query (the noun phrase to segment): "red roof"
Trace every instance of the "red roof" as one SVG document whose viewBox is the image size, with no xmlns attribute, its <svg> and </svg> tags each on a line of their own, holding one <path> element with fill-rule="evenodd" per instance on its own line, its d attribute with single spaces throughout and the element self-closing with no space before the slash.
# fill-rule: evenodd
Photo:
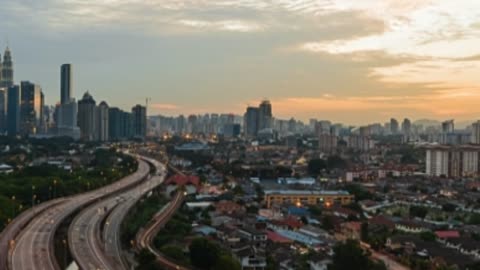
<svg viewBox="0 0 480 270">
<path fill-rule="evenodd" d="M 266 232 L 267 234 L 267 238 L 271 241 L 275 243 L 281 243 L 288 244 L 293 242 L 293 241 L 287 238 L 280 235 L 279 234 L 272 231 L 267 230 Z"/>
<path fill-rule="evenodd" d="M 191 184 L 197 187 L 197 189 L 200 185 L 200 180 L 198 176 L 188 175 L 183 175 L 177 174 L 173 176 L 169 177 L 165 183 L 168 185 L 170 184 L 174 184 L 179 186 L 183 186 Z"/>
<path fill-rule="evenodd" d="M 460 236 L 459 232 L 457 231 L 452 230 L 450 231 L 436 231 L 435 233 L 438 238 L 446 239 L 447 238 L 459 238 Z"/>
<path fill-rule="evenodd" d="M 303 225 L 302 221 L 292 216 L 288 216 L 287 218 L 283 220 L 283 223 L 289 227 L 293 229 L 297 229 L 302 227 Z"/>
</svg>

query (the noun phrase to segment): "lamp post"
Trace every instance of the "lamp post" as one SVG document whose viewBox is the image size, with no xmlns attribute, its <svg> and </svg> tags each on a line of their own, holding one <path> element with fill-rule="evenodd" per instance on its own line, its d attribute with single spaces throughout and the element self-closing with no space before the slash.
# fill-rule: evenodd
<svg viewBox="0 0 480 270">
<path fill-rule="evenodd" d="M 16 217 L 15 216 L 15 203 L 16 197 L 14 196 L 11 197 L 12 203 L 12 218 Z"/>
<path fill-rule="evenodd" d="M 53 182 L 54 186 L 54 193 L 53 198 L 55 199 L 56 198 L 56 194 L 57 188 L 56 189 L 57 184 L 57 180 L 55 178 Z"/>
<path fill-rule="evenodd" d="M 32 194 L 32 208 L 34 207 L 35 203 L 36 195 L 34 193 L 36 188 L 35 185 L 32 185 L 32 190 L 31 188 Z"/>
</svg>

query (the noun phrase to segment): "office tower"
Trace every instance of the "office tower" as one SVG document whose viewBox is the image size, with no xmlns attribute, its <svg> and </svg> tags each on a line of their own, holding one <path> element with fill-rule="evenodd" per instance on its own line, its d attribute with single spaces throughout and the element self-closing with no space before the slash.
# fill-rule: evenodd
<svg viewBox="0 0 480 270">
<path fill-rule="evenodd" d="M 404 135 L 408 135 L 411 134 L 411 121 L 407 118 L 406 117 L 402 123 L 402 131 Z"/>
<path fill-rule="evenodd" d="M 97 108 L 97 133 L 98 131 L 97 139 L 100 141 L 104 142 L 109 140 L 109 109 L 108 104 L 104 101 L 102 101 Z"/>
<path fill-rule="evenodd" d="M 56 112 L 57 136 L 64 136 L 72 138 L 76 140 L 80 139 L 81 132 L 78 126 L 78 105 L 74 98 L 71 97 L 72 93 L 72 77 L 73 77 L 71 65 L 69 64 L 65 64 L 61 66 L 60 92 L 61 101 L 57 108 Z"/>
<path fill-rule="evenodd" d="M 268 129 L 272 128 L 273 120 L 272 107 L 271 103 L 267 100 L 263 100 L 265 101 L 262 101 L 259 107 L 259 122 L 258 120 L 259 126 L 259 130 Z"/>
<path fill-rule="evenodd" d="M 0 52 L 0 87 L 3 87 L 3 64 L 1 54 Z"/>
<path fill-rule="evenodd" d="M 399 124 L 397 120 L 393 118 L 391 118 L 390 123 L 390 130 L 391 134 L 398 134 L 399 130 Z"/>
<path fill-rule="evenodd" d="M 258 133 L 259 127 L 259 108 L 255 107 L 248 107 L 246 112 L 244 116 L 244 123 L 245 130 L 244 132 L 247 137 L 256 137 Z"/>
<path fill-rule="evenodd" d="M 4 54 L 3 58 L 2 71 L 2 80 L 0 84 L 0 87 L 5 87 L 7 88 L 13 85 L 14 81 L 14 77 L 13 62 L 10 49 L 7 47 Z"/>
<path fill-rule="evenodd" d="M 474 123 L 473 122 L 472 126 L 471 143 L 476 144 L 480 144 L 480 121 L 478 121 Z"/>
<path fill-rule="evenodd" d="M 35 84 L 28 81 L 21 81 L 21 91 L 20 120 L 20 130 L 21 134 L 25 136 L 30 135 L 36 135 L 41 124 L 42 110 L 43 110 L 42 103 L 41 90 L 40 86 Z"/>
<path fill-rule="evenodd" d="M 63 136 L 72 138 L 76 140 L 80 139 L 81 132 L 78 126 L 78 122 L 77 118 L 78 112 L 78 106 L 77 102 L 73 99 L 69 103 L 63 104 L 59 104 L 57 108 L 56 115 L 56 120 L 57 136 Z"/>
<path fill-rule="evenodd" d="M 120 109 L 115 107 L 111 107 L 113 108 L 109 108 L 109 134 L 110 140 L 120 140 L 121 138 L 121 127 L 120 122 L 121 120 Z"/>
<path fill-rule="evenodd" d="M 132 108 L 133 122 L 133 136 L 139 138 L 145 138 L 147 133 L 146 128 L 146 123 L 147 117 L 146 106 L 137 105 L 136 106 Z"/>
<path fill-rule="evenodd" d="M 95 101 L 88 91 L 83 95 L 81 100 L 78 101 L 78 125 L 80 129 L 81 134 L 80 139 L 87 141 L 91 141 L 95 140 L 96 136 L 96 103 Z"/>
<path fill-rule="evenodd" d="M 8 88 L 7 100 L 7 132 L 8 136 L 18 136 L 20 129 L 20 108 L 21 90 L 20 86 L 14 85 Z"/>
<path fill-rule="evenodd" d="M 7 104 L 7 91 L 9 91 L 5 88 L 0 88 L 0 134 L 2 134 L 6 132 L 7 126 L 6 120 Z"/>
<path fill-rule="evenodd" d="M 442 122 L 442 133 L 453 133 L 454 131 L 454 120 L 449 120 Z"/>
<path fill-rule="evenodd" d="M 70 102 L 71 101 L 72 91 L 72 69 L 71 64 L 63 64 L 61 67 L 61 104 L 65 104 Z"/>
</svg>

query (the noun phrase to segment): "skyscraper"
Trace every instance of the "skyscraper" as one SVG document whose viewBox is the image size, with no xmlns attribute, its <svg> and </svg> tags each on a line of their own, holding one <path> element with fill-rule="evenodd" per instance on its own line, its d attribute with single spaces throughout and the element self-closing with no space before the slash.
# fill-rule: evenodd
<svg viewBox="0 0 480 270">
<path fill-rule="evenodd" d="M 78 125 L 80 129 L 81 135 L 81 139 L 87 141 L 91 141 L 95 140 L 96 136 L 96 103 L 95 101 L 88 91 L 83 95 L 81 100 L 78 101 Z"/>
<path fill-rule="evenodd" d="M 72 91 L 72 69 L 71 64 L 63 64 L 61 67 L 61 84 L 60 82 L 61 88 L 61 104 L 65 104 L 70 102 L 71 101 Z"/>
<path fill-rule="evenodd" d="M 270 102 L 271 101 L 265 100 L 263 101 L 262 101 L 259 107 L 259 130 L 267 129 L 272 128 L 273 121 L 272 106 Z"/>
<path fill-rule="evenodd" d="M 133 122 L 133 136 L 139 138 L 145 138 L 146 136 L 147 115 L 145 106 L 137 105 L 132 108 Z"/>
<path fill-rule="evenodd" d="M 0 133 L 2 133 L 6 132 L 7 125 L 6 121 L 7 103 L 7 89 L 5 88 L 0 88 Z"/>
<path fill-rule="evenodd" d="M 36 135 L 41 124 L 42 110 L 43 110 L 42 103 L 41 90 L 40 86 L 32 83 L 28 81 L 21 81 L 21 91 L 20 120 L 20 131 L 22 135 Z"/>
<path fill-rule="evenodd" d="M 442 133 L 453 133 L 454 131 L 454 120 L 449 120 L 442 122 Z"/>
<path fill-rule="evenodd" d="M 20 108 L 21 90 L 20 86 L 16 85 L 12 85 L 14 86 L 9 87 L 7 97 L 8 101 L 7 108 L 7 134 L 10 136 L 14 136 L 18 135 L 20 128 Z"/>
<path fill-rule="evenodd" d="M 80 130 L 78 126 L 78 106 L 74 98 L 71 97 L 72 93 L 72 82 L 73 78 L 72 69 L 70 64 L 65 64 L 61 66 L 60 92 L 61 100 L 56 112 L 57 134 L 59 136 L 65 136 L 70 137 L 76 139 L 80 139 Z"/>
<path fill-rule="evenodd" d="M 2 80 L 0 86 L 8 88 L 14 84 L 14 77 L 13 62 L 10 49 L 7 47 L 4 54 L 2 69 Z"/>
<path fill-rule="evenodd" d="M 108 104 L 104 101 L 103 101 L 98 105 L 97 110 L 97 133 L 98 131 L 97 139 L 100 141 L 104 142 L 109 140 L 109 109 Z"/>
<path fill-rule="evenodd" d="M 0 55 L 0 87 L 3 87 L 3 66 L 1 54 Z"/>
<path fill-rule="evenodd" d="M 255 107 L 254 107 L 247 107 L 246 114 L 245 112 L 244 119 L 244 132 L 247 137 L 256 137 L 258 133 L 259 110 L 259 108 Z"/>
<path fill-rule="evenodd" d="M 473 122 L 472 126 L 471 143 L 476 144 L 480 144 L 480 121 L 478 121 L 474 123 Z"/>
<path fill-rule="evenodd" d="M 411 133 L 411 121 L 407 118 L 405 118 L 402 124 L 402 131 L 404 135 L 410 135 Z"/>
<path fill-rule="evenodd" d="M 398 121 L 394 118 L 391 118 L 390 123 L 390 130 L 391 134 L 398 134 L 399 130 L 399 125 Z"/>
</svg>

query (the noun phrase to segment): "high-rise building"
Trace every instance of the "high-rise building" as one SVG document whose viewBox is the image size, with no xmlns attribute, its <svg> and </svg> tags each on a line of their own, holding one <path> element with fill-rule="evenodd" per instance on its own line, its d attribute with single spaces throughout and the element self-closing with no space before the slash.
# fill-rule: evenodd
<svg viewBox="0 0 480 270">
<path fill-rule="evenodd" d="M 96 133 L 97 135 L 96 129 L 97 125 L 96 124 L 96 103 L 95 101 L 88 91 L 83 95 L 81 100 L 78 101 L 78 125 L 80 129 L 81 135 L 81 139 L 87 141 L 92 141 L 96 139 Z"/>
<path fill-rule="evenodd" d="M 442 133 L 453 133 L 454 131 L 454 120 L 449 120 L 442 122 Z"/>
<path fill-rule="evenodd" d="M 33 135 L 37 134 L 39 129 L 41 125 L 42 111 L 43 110 L 41 89 L 40 86 L 35 84 L 28 81 L 21 81 L 21 91 L 20 120 L 20 130 L 21 134 L 25 136 L 29 135 Z"/>
<path fill-rule="evenodd" d="M 4 87 L 8 88 L 14 84 L 14 77 L 13 62 L 11 52 L 9 48 L 7 47 L 4 54 L 3 59 L 2 70 L 1 68 L 2 73 L 0 87 Z"/>
<path fill-rule="evenodd" d="M 104 142 L 109 140 L 109 109 L 108 104 L 104 101 L 103 101 L 98 105 L 97 110 L 97 133 L 98 131 L 97 139 L 100 141 Z"/>
<path fill-rule="evenodd" d="M 244 116 L 244 132 L 247 137 L 256 137 L 258 133 L 259 128 L 258 124 L 259 120 L 259 108 L 255 107 L 248 107 Z"/>
<path fill-rule="evenodd" d="M 7 106 L 7 91 L 9 91 L 5 88 L 0 88 L 0 134 L 2 134 L 6 132 L 7 126 L 6 120 Z"/>
<path fill-rule="evenodd" d="M 3 87 L 3 64 L 1 54 L 0 52 L 0 87 Z"/>
<path fill-rule="evenodd" d="M 72 98 L 72 81 L 73 79 L 72 68 L 70 64 L 65 64 L 61 66 L 60 75 L 61 75 L 60 82 L 60 91 L 61 101 L 57 108 L 56 113 L 57 132 L 57 136 L 63 136 L 70 137 L 74 139 L 80 139 L 81 132 L 78 126 L 78 105 L 74 98 Z"/>
<path fill-rule="evenodd" d="M 480 121 L 478 121 L 474 123 L 473 122 L 472 126 L 471 143 L 476 144 L 480 144 Z"/>
<path fill-rule="evenodd" d="M 480 147 L 468 145 L 454 146 L 436 145 L 438 146 L 429 146 L 426 150 L 426 174 L 430 176 L 440 177 L 441 176 L 457 178 L 462 177 L 477 177 L 479 174 L 479 159 Z"/>
<path fill-rule="evenodd" d="M 119 140 L 122 138 L 121 133 L 121 127 L 120 123 L 121 119 L 121 111 L 120 109 L 115 107 L 111 107 L 110 109 L 109 107 L 109 134 L 110 140 Z"/>
<path fill-rule="evenodd" d="M 407 118 L 406 117 L 402 123 L 402 131 L 404 135 L 410 135 L 411 133 L 411 121 Z"/>
<path fill-rule="evenodd" d="M 399 132 L 399 123 L 395 118 L 391 118 L 390 123 L 390 130 L 391 134 L 398 134 Z"/>
<path fill-rule="evenodd" d="M 139 138 L 145 138 L 147 133 L 146 129 L 147 123 L 147 117 L 146 106 L 137 105 L 132 108 L 133 124 L 133 136 Z"/>
<path fill-rule="evenodd" d="M 273 119 L 272 106 L 270 102 L 271 101 L 265 100 L 263 101 L 262 101 L 259 107 L 259 121 L 258 119 L 259 126 L 259 130 L 268 129 L 272 128 L 273 124 Z"/>
<path fill-rule="evenodd" d="M 78 106 L 77 102 L 73 99 L 69 103 L 63 104 L 59 104 L 57 108 L 56 115 L 56 122 L 57 136 L 64 136 L 72 138 L 76 140 L 80 139 L 81 132 L 78 126 L 78 122 L 77 118 L 78 112 Z"/>
<path fill-rule="evenodd" d="M 10 136 L 18 136 L 20 129 L 20 107 L 21 93 L 21 89 L 19 85 L 14 85 L 8 88 L 7 100 L 7 134 Z"/>
<path fill-rule="evenodd" d="M 71 101 L 72 91 L 72 69 L 71 64 L 63 64 L 61 67 L 61 83 L 60 81 L 61 89 L 61 104 L 65 104 L 70 102 Z"/>
</svg>

